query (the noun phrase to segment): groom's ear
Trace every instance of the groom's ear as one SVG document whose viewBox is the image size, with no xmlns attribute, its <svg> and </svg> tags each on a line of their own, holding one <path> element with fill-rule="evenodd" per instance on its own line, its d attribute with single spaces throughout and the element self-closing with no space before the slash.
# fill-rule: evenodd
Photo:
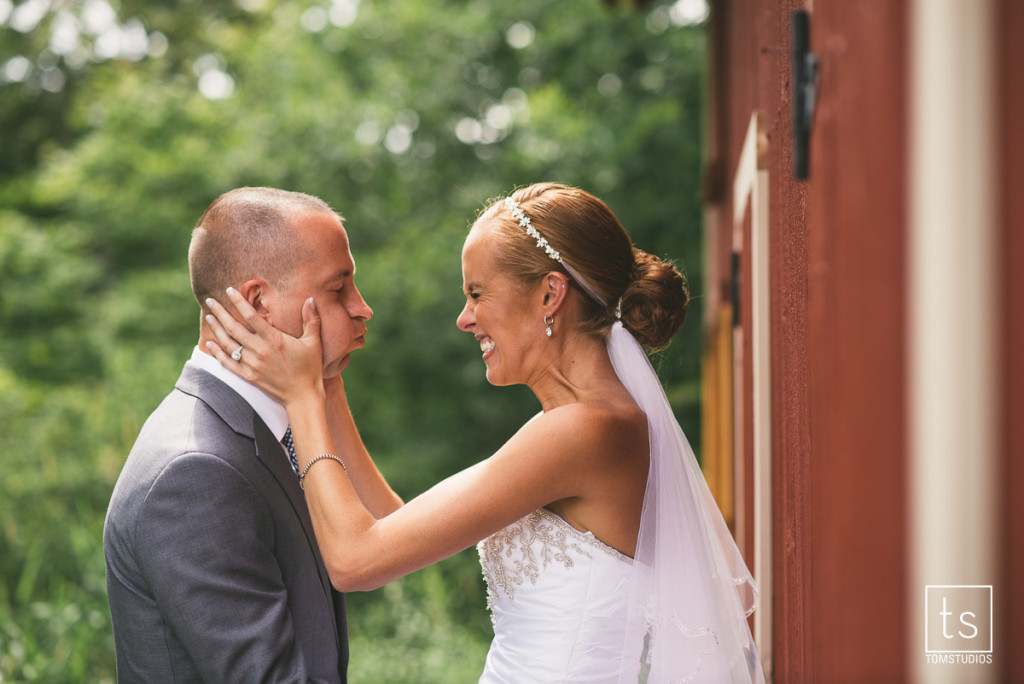
<svg viewBox="0 0 1024 684">
<path fill-rule="evenodd" d="M 264 298 L 268 291 L 268 285 L 265 281 L 258 279 L 253 279 L 246 282 L 240 287 L 239 292 L 264 320 L 273 325 L 270 312 L 266 305 Z"/>
</svg>

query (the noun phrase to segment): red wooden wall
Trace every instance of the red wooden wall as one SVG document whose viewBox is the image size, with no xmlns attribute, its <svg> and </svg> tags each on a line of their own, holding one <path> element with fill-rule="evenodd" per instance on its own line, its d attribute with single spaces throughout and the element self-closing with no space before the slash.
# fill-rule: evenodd
<svg viewBox="0 0 1024 684">
<path fill-rule="evenodd" d="M 712 4 L 712 136 L 709 187 L 720 190 L 710 197 L 731 217 L 731 184 L 740 146 L 753 110 L 762 112 L 769 141 L 772 375 L 774 674 L 777 682 L 877 682 L 902 680 L 906 669 L 905 491 L 904 336 L 905 144 L 905 19 L 902 1 L 816 2 L 811 21 L 811 47 L 820 57 L 820 79 L 814 123 L 810 179 L 798 182 L 793 175 L 791 120 L 791 12 L 805 3 L 750 0 L 723 0 Z M 731 241 L 724 223 L 713 234 L 717 273 L 726 274 Z M 749 382 L 744 382 L 742 402 L 744 420 L 750 417 Z M 750 326 L 749 310 L 741 298 L 741 324 Z M 749 259 L 743 264 L 741 283 L 750 283 Z M 742 444 L 741 462 L 750 459 L 750 439 Z M 741 518 L 737 537 L 746 538 Z"/>
<path fill-rule="evenodd" d="M 1000 516 L 1004 528 L 1000 531 L 1004 553 L 1001 577 L 1006 596 L 997 602 L 1003 607 L 1003 629 L 996 632 L 996 653 L 1007 654 L 1001 658 L 1006 682 L 1024 682 L 1024 662 L 1017 652 L 1024 643 L 1024 522 L 1024 368 L 1024 259 L 1024 42 L 1020 39 L 1024 26 L 1024 4 L 1018 0 L 1001 0 L 998 5 L 996 22 L 999 38 L 996 60 L 998 72 L 996 89 L 999 97 L 997 148 L 1001 199 L 999 215 L 1002 270 L 1006 285 L 1000 309 L 1002 325 L 1001 356 L 1002 399 L 1003 443 L 1002 479 L 1003 509 Z"/>
</svg>

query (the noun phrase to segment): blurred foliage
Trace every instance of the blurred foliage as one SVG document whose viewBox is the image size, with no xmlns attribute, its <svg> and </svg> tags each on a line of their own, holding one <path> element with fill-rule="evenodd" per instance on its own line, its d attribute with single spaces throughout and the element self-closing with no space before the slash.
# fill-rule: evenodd
<svg viewBox="0 0 1024 684">
<path fill-rule="evenodd" d="M 376 311 L 367 345 L 346 371 L 346 385 L 365 440 L 396 489 L 407 498 L 495 450 L 538 406 L 526 388 L 496 389 L 487 385 L 475 342 L 453 324 L 462 304 L 459 256 L 465 231 L 485 201 L 531 182 L 554 179 L 583 187 L 607 200 L 640 248 L 677 260 L 695 290 L 689 324 L 657 363 L 687 434 L 699 443 L 700 239 L 699 180 L 705 45 L 690 0 L 630 7 L 592 0 L 381 3 L 353 0 L 295 1 L 0 0 L 0 425 L 4 468 L 0 517 L 0 681 L 103 682 L 116 676 L 104 585 L 101 527 L 112 486 L 143 420 L 169 390 L 196 340 L 197 309 L 190 296 L 186 259 L 191 227 L 210 200 L 241 185 L 267 185 L 319 194 L 345 215 L 364 295 Z M 483 587 L 474 552 L 468 551 L 373 593 L 351 595 L 352 682 L 475 682 L 490 637 Z"/>
</svg>

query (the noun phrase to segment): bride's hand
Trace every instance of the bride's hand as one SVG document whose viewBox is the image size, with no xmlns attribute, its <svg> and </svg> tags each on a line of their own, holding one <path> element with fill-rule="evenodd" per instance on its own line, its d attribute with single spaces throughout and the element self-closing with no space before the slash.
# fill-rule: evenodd
<svg viewBox="0 0 1024 684">
<path fill-rule="evenodd" d="M 208 341 L 206 346 L 222 365 L 246 380 L 258 386 L 286 406 L 313 393 L 323 397 L 324 387 L 320 330 L 320 318 L 312 298 L 306 300 L 302 309 L 303 333 L 300 338 L 295 338 L 275 328 L 265 321 L 235 289 L 227 288 L 228 297 L 245 324 L 239 323 L 217 300 L 207 299 L 206 303 L 213 314 L 205 317 L 216 337 L 216 342 Z M 237 359 L 232 353 L 240 349 Z"/>
</svg>

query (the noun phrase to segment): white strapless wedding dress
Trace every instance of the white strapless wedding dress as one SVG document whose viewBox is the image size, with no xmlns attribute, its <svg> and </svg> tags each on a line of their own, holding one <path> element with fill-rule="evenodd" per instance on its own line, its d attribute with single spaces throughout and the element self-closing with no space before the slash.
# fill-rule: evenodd
<svg viewBox="0 0 1024 684">
<path fill-rule="evenodd" d="M 551 511 L 541 508 L 479 543 L 477 547 L 488 589 L 488 602 L 495 633 L 480 682 L 487 684 L 615 682 L 624 649 L 632 559 L 598 540 L 593 534 L 580 532 Z"/>
</svg>

